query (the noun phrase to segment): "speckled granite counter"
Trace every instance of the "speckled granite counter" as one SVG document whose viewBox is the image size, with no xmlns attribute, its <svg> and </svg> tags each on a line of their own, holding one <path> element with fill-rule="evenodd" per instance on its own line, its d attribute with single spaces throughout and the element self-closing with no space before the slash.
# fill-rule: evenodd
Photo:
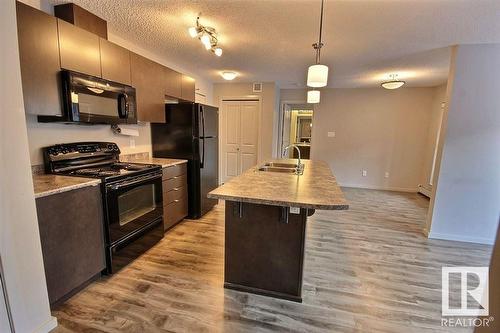
<svg viewBox="0 0 500 333">
<path fill-rule="evenodd" d="M 282 173 L 259 171 L 257 166 L 250 169 L 209 193 L 207 197 L 226 200 L 280 206 L 289 206 L 312 209 L 335 210 L 341 210 L 348 209 L 348 204 L 329 167 L 324 161 L 318 161 L 304 160 L 305 167 L 303 175 L 298 175 Z M 295 159 L 287 162 L 296 162 Z M 277 162 L 287 160 L 274 160 Z"/>
<path fill-rule="evenodd" d="M 187 160 L 180 159 L 160 158 L 152 158 L 147 156 L 139 157 L 131 155 L 132 156 L 126 155 L 122 155 L 124 156 L 120 156 L 120 161 L 127 162 L 153 164 L 161 165 L 162 167 L 163 168 L 179 164 L 186 163 L 187 163 Z"/>
<path fill-rule="evenodd" d="M 45 174 L 34 174 L 33 177 L 34 188 L 35 198 L 39 198 L 58 193 L 60 193 L 72 190 L 89 186 L 95 186 L 99 185 L 101 181 L 98 179 L 64 176 Z"/>
</svg>

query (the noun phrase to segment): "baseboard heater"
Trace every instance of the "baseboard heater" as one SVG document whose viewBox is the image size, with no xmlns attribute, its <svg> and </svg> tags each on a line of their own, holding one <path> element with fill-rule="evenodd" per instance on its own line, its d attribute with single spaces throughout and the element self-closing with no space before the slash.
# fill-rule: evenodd
<svg viewBox="0 0 500 333">
<path fill-rule="evenodd" d="M 424 187 L 423 185 L 419 184 L 418 187 L 418 193 L 420 193 L 425 196 L 429 198 L 431 197 L 431 190 Z"/>
</svg>

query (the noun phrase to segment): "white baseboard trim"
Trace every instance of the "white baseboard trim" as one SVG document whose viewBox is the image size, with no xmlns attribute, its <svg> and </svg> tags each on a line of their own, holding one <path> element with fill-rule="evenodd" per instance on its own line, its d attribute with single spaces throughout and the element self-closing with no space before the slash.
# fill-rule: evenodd
<svg viewBox="0 0 500 333">
<path fill-rule="evenodd" d="M 57 319 L 56 317 L 51 316 L 49 320 L 48 320 L 36 329 L 33 333 L 47 333 L 51 331 L 57 327 L 58 326 Z"/>
<path fill-rule="evenodd" d="M 371 186 L 356 184 L 339 183 L 339 186 L 342 187 L 358 188 L 362 189 L 381 190 L 391 191 L 404 192 L 409 192 L 416 193 L 418 192 L 417 188 L 413 188 L 393 187 L 375 186 Z"/>
<path fill-rule="evenodd" d="M 472 237 L 464 235 L 449 234 L 430 232 L 428 236 L 428 238 L 433 239 L 456 241 L 474 243 L 480 244 L 493 245 L 495 241 L 495 239 L 494 238 Z"/>
</svg>

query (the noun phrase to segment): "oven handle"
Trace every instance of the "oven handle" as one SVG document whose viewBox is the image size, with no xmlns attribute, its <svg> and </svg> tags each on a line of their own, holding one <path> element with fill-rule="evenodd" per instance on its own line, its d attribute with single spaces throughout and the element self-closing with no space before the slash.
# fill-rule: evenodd
<svg viewBox="0 0 500 333">
<path fill-rule="evenodd" d="M 134 179 L 128 181 L 124 181 L 117 184 L 113 184 L 106 186 L 107 189 L 116 190 L 118 190 L 122 188 L 145 183 L 151 182 L 162 178 L 162 174 L 161 173 L 157 173 L 152 176 L 146 176 L 138 177 Z"/>
</svg>

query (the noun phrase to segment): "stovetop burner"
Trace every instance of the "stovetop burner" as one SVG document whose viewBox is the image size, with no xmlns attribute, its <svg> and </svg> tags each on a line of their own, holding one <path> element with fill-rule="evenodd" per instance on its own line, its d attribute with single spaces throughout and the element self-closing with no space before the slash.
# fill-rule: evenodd
<svg viewBox="0 0 500 333">
<path fill-rule="evenodd" d="M 115 143 L 105 142 L 80 142 L 78 143 L 61 144 L 44 148 L 44 159 L 46 172 L 64 175 L 73 176 L 97 178 L 101 178 L 103 182 L 116 181 L 121 179 L 140 175 L 161 170 L 161 166 L 150 164 L 119 162 L 119 157 L 120 151 L 118 147 Z"/>
<path fill-rule="evenodd" d="M 107 166 L 92 168 L 84 168 L 73 171 L 69 174 L 74 175 L 92 177 L 106 177 L 122 175 L 132 173 L 135 171 L 140 171 L 155 167 L 155 165 L 118 162 Z"/>
</svg>

